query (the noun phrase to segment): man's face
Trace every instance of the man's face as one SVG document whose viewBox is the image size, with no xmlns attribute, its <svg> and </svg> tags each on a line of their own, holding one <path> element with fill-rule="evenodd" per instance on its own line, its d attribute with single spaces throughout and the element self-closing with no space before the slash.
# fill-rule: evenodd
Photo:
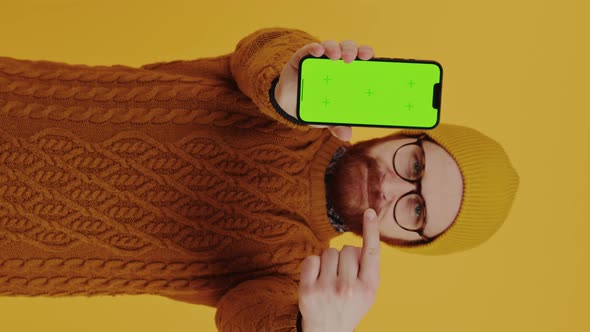
<svg viewBox="0 0 590 332">
<path fill-rule="evenodd" d="M 353 145 L 336 164 L 332 179 L 327 188 L 336 210 L 350 230 L 357 235 L 362 236 L 362 217 L 365 210 L 370 207 L 377 213 L 381 238 L 395 244 L 410 244 L 416 241 L 420 242 L 421 238 L 417 233 L 403 229 L 394 221 L 394 205 L 401 196 L 416 189 L 416 184 L 405 181 L 394 171 L 393 158 L 395 151 L 402 145 L 415 142 L 417 138 L 410 138 L 397 134 L 366 141 Z M 423 235 L 433 238 L 445 231 L 453 222 L 458 213 L 461 204 L 463 189 L 463 180 L 458 166 L 450 154 L 444 148 L 427 139 L 422 145 L 425 158 L 425 169 L 421 182 L 427 217 Z"/>
</svg>

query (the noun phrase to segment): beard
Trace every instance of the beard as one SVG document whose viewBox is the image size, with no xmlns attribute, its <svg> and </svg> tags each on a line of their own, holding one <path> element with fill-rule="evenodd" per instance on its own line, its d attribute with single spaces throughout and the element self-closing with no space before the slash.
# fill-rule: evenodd
<svg viewBox="0 0 590 332">
<path fill-rule="evenodd" d="M 379 170 L 377 162 L 374 158 L 368 156 L 367 153 L 372 147 L 380 143 L 401 137 L 403 136 L 398 133 L 384 137 L 360 142 L 350 147 L 342 157 L 335 164 L 332 176 L 326 188 L 327 193 L 329 198 L 332 202 L 335 210 L 348 230 L 359 236 L 363 237 L 363 232 L 362 228 L 364 211 L 370 207 L 375 210 L 377 200 L 380 194 L 379 181 L 381 173 Z M 364 182 L 366 182 L 368 203 L 363 198 Z"/>
</svg>

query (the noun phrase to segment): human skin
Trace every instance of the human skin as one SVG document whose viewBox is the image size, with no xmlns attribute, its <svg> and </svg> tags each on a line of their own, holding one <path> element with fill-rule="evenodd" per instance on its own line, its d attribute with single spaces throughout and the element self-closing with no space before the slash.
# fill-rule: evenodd
<svg viewBox="0 0 590 332">
<path fill-rule="evenodd" d="M 354 144 L 338 162 L 332 181 L 326 190 L 334 201 L 336 210 L 350 231 L 362 237 L 362 215 L 366 209 L 373 208 L 377 213 L 381 238 L 391 244 L 412 244 L 422 239 L 417 233 L 405 230 L 394 221 L 393 208 L 398 198 L 417 186 L 405 181 L 394 172 L 392 160 L 395 151 L 399 146 L 416 140 L 395 134 L 389 136 L 366 141 L 362 144 Z M 422 181 L 422 195 L 426 203 L 427 220 L 423 235 L 433 238 L 439 235 L 449 228 L 458 213 L 461 203 L 463 187 L 462 176 L 458 166 L 452 157 L 444 148 L 432 141 L 424 141 L 423 146 L 425 157 L 425 171 Z M 289 114 L 296 118 L 297 86 L 300 60 L 307 55 L 319 57 L 325 54 L 334 61 L 341 59 L 349 65 L 356 57 L 360 60 L 368 60 L 375 56 L 373 48 L 365 45 L 360 47 L 352 40 L 345 40 L 340 43 L 332 40 L 328 40 L 321 43 L 310 43 L 297 50 L 288 63 L 284 66 L 275 90 L 275 97 L 280 106 Z M 352 128 L 346 126 L 310 125 L 317 128 L 328 128 L 334 136 L 346 141 L 351 138 Z"/>
<path fill-rule="evenodd" d="M 380 258 L 379 239 L 402 243 L 411 243 L 421 238 L 416 233 L 407 231 L 398 226 L 393 219 L 393 207 L 398 198 L 405 193 L 414 189 L 415 185 L 400 178 L 393 170 L 392 156 L 398 147 L 416 140 L 396 135 L 392 135 L 352 146 L 336 164 L 333 178 L 326 189 L 335 202 L 336 211 L 353 233 L 363 236 L 363 248 L 344 246 L 341 251 L 331 248 L 324 250 L 321 256 L 313 255 L 306 258 L 301 265 L 301 278 L 298 291 L 299 307 L 302 317 L 303 332 L 352 331 L 374 303 L 379 281 L 379 264 Z M 463 185 L 461 173 L 452 156 L 442 147 L 431 141 L 424 141 L 423 146 L 425 157 L 425 170 L 422 179 L 422 194 L 426 203 L 428 217 L 424 234 L 433 237 L 440 234 L 451 225 L 460 208 Z M 325 53 L 332 61 L 342 58 L 345 63 L 351 63 L 354 59 L 367 60 L 375 56 L 371 46 L 358 47 L 354 41 L 348 40 L 339 43 L 329 40 L 321 43 L 313 43 L 306 45 L 297 51 L 283 69 L 275 90 L 275 99 L 288 114 L 296 118 L 296 104 L 299 61 L 306 55 L 321 56 Z M 328 128 L 333 135 L 344 141 L 350 140 L 353 131 L 350 127 L 340 126 L 310 125 L 317 128 Z M 376 213 L 376 218 L 369 218 Z"/>
<path fill-rule="evenodd" d="M 401 245 L 422 242 L 422 238 L 416 232 L 405 230 L 396 223 L 393 216 L 395 203 L 404 194 L 416 189 L 416 184 L 408 182 L 400 177 L 393 169 L 393 154 L 402 145 L 415 142 L 416 138 L 410 138 L 397 134 L 370 140 L 352 146 L 336 164 L 332 178 L 327 188 L 330 197 L 333 201 L 336 211 L 350 231 L 362 237 L 362 215 L 366 209 L 371 208 L 377 212 L 381 239 L 390 244 Z M 421 183 L 421 193 L 425 202 L 426 223 L 423 234 L 429 238 L 435 238 L 451 226 L 460 209 L 462 199 L 463 185 L 462 176 L 458 166 L 452 156 L 440 145 L 428 140 L 422 143 L 425 156 L 425 168 Z M 398 209 L 405 208 L 400 205 Z"/>
<path fill-rule="evenodd" d="M 314 332 L 353 331 L 363 317 L 375 302 L 376 294 L 380 281 L 379 271 L 380 259 L 379 234 L 377 219 L 370 217 L 375 215 L 373 210 L 369 209 L 364 215 L 363 245 L 362 249 L 354 246 L 344 246 L 341 252 L 333 248 L 326 249 L 321 256 L 309 256 L 302 262 L 300 282 L 298 292 L 299 309 L 302 316 L 302 331 L 307 332 Z"/>
</svg>

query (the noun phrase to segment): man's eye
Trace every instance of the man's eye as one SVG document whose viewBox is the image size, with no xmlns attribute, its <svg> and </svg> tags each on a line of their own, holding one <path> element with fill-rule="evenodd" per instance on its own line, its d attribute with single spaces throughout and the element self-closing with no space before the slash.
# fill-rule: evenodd
<svg viewBox="0 0 590 332">
<path fill-rule="evenodd" d="M 414 171 L 416 175 L 420 173 L 421 169 L 421 165 L 419 161 L 417 159 L 414 163 Z"/>
<path fill-rule="evenodd" d="M 415 157 L 414 156 L 411 160 L 410 165 L 410 170 L 409 174 L 410 174 L 414 177 L 416 177 L 420 175 L 422 169 L 422 165 L 419 159 Z"/>
<path fill-rule="evenodd" d="M 414 212 L 417 217 L 421 217 L 421 216 L 423 212 L 423 208 L 421 204 L 416 204 L 414 208 Z"/>
</svg>

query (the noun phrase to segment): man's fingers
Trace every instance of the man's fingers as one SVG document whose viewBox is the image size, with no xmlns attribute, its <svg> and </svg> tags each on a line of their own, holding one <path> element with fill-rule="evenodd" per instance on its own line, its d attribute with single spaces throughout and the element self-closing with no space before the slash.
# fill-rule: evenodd
<svg viewBox="0 0 590 332">
<path fill-rule="evenodd" d="M 315 42 L 308 44 L 296 51 L 289 62 L 289 65 L 294 69 L 298 71 L 300 62 L 302 58 L 308 55 L 311 55 L 315 57 L 319 57 L 325 54 L 328 57 L 333 60 L 338 60 L 342 58 L 345 63 L 349 63 L 357 58 L 364 60 L 368 60 L 374 57 L 374 51 L 371 46 L 365 45 L 358 47 L 355 41 L 351 40 L 345 40 L 339 43 L 334 40 L 327 40 L 320 43 Z"/>
<path fill-rule="evenodd" d="M 319 57 L 324 53 L 323 46 L 318 43 L 314 42 L 306 45 L 295 52 L 290 61 L 289 60 L 289 65 L 294 69 L 298 71 L 300 62 L 302 58 L 306 56 L 311 54 L 312 56 Z"/>
<path fill-rule="evenodd" d="M 345 284 L 350 285 L 354 283 L 358 278 L 359 267 L 361 254 L 361 248 L 356 247 L 347 245 L 344 245 L 341 251 L 340 251 L 338 267 L 338 278 L 345 281 Z"/>
<path fill-rule="evenodd" d="M 331 131 L 333 135 L 340 139 L 340 140 L 348 142 L 351 139 L 352 135 L 352 128 L 348 126 L 328 126 L 329 130 Z"/>
<path fill-rule="evenodd" d="M 321 43 L 321 44 L 325 50 L 325 54 L 331 59 L 334 60 L 339 60 L 341 57 L 341 53 L 340 44 L 337 42 L 333 40 L 326 40 Z"/>
<path fill-rule="evenodd" d="M 308 286 L 314 284 L 318 278 L 320 270 L 320 256 L 313 255 L 305 258 L 301 266 L 300 286 Z"/>
<path fill-rule="evenodd" d="M 331 283 L 336 278 L 339 258 L 339 253 L 337 249 L 333 248 L 328 248 L 324 250 L 324 251 L 321 257 L 320 275 L 318 279 L 327 283 Z"/>
<path fill-rule="evenodd" d="M 309 126 L 316 128 L 328 128 L 329 130 L 334 136 L 343 141 L 349 142 L 352 136 L 352 127 L 348 126 L 340 126 L 328 125 L 310 124 Z"/>
<path fill-rule="evenodd" d="M 361 264 L 359 272 L 359 278 L 377 288 L 379 281 L 380 251 L 380 244 L 378 224 L 376 215 L 372 220 L 368 220 L 369 211 L 374 212 L 372 209 L 367 209 L 364 214 L 363 229 L 363 243 L 361 259 Z"/>
<path fill-rule="evenodd" d="M 356 43 L 352 40 L 345 40 L 340 43 L 342 58 L 345 63 L 349 63 L 353 61 L 357 57 L 358 51 L 358 47 Z"/>
<path fill-rule="evenodd" d="M 367 45 L 363 45 L 359 47 L 358 54 L 358 58 L 362 60 L 368 60 L 374 57 L 374 51 L 372 47 Z"/>
</svg>

